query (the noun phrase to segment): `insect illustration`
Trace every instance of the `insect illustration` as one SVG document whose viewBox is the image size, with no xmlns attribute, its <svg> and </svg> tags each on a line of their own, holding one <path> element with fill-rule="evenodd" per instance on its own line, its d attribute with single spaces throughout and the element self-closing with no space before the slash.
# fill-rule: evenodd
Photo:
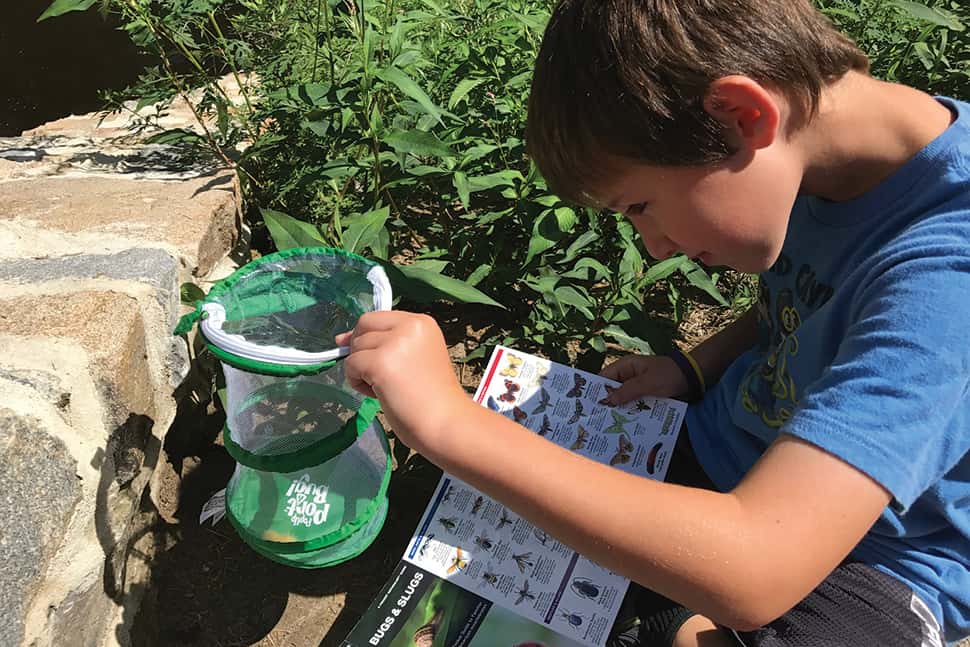
<svg viewBox="0 0 970 647">
<path fill-rule="evenodd" d="M 527 419 L 528 415 L 526 412 L 517 406 L 514 406 L 512 410 L 513 418 L 515 421 L 521 423 Z"/>
<path fill-rule="evenodd" d="M 444 528 L 450 532 L 454 532 L 458 522 L 457 518 L 453 517 L 439 517 L 438 521 Z"/>
<path fill-rule="evenodd" d="M 505 369 L 499 372 L 502 377 L 517 377 L 523 362 L 522 358 L 510 353 L 508 355 L 508 363 Z"/>
<path fill-rule="evenodd" d="M 532 555 L 531 551 L 520 554 L 513 554 L 512 556 L 518 567 L 521 573 L 525 573 L 528 568 L 532 568 L 535 564 L 531 561 Z"/>
<path fill-rule="evenodd" d="M 647 471 L 651 476 L 655 472 L 658 455 L 663 446 L 663 442 L 657 442 L 651 449 L 648 455 L 646 466 Z"/>
<path fill-rule="evenodd" d="M 498 396 L 498 400 L 501 401 L 511 403 L 515 402 L 516 398 L 516 393 L 519 392 L 521 387 L 516 383 L 511 380 L 507 379 L 504 382 L 506 391 Z"/>
<path fill-rule="evenodd" d="M 638 400 L 635 405 L 636 410 L 640 412 L 650 411 L 651 407 L 642 400 Z"/>
<path fill-rule="evenodd" d="M 471 512 L 472 515 L 477 515 L 482 506 L 484 502 L 484 497 L 480 495 L 474 500 Z"/>
<path fill-rule="evenodd" d="M 456 553 L 446 571 L 447 574 L 450 575 L 462 570 L 468 566 L 469 562 L 467 554 L 463 552 L 460 547 L 456 547 Z"/>
<path fill-rule="evenodd" d="M 584 388 L 587 382 L 586 378 L 578 373 L 574 373 L 574 387 L 568 391 L 566 395 L 568 397 L 581 397 Z"/>
<path fill-rule="evenodd" d="M 543 414 L 543 420 L 542 424 L 540 428 L 537 432 L 540 436 L 546 436 L 552 429 L 551 423 L 547 415 Z"/>
<path fill-rule="evenodd" d="M 571 584 L 571 588 L 579 595 L 592 600 L 600 596 L 600 588 L 592 581 L 586 578 L 574 578 Z"/>
<path fill-rule="evenodd" d="M 561 614 L 562 618 L 563 616 L 571 626 L 578 629 L 582 625 L 584 621 L 584 617 L 582 615 L 564 610 Z"/>
<path fill-rule="evenodd" d="M 487 401 L 487 407 L 493 411 L 501 412 L 501 408 L 493 396 L 488 396 Z"/>
<path fill-rule="evenodd" d="M 486 551 L 491 551 L 494 547 L 494 543 L 484 534 L 474 537 L 474 543 L 481 548 Z"/>
<path fill-rule="evenodd" d="M 549 366 L 536 366 L 536 374 L 532 381 L 532 386 L 541 386 L 546 379 L 548 375 L 550 370 Z"/>
<path fill-rule="evenodd" d="M 417 647 L 431 647 L 437 637 L 438 631 L 444 617 L 444 609 L 439 608 L 435 612 L 432 618 L 424 625 L 418 628 L 413 635 L 413 644 Z"/>
<path fill-rule="evenodd" d="M 548 392 L 545 388 L 541 388 L 539 396 L 540 398 L 540 402 L 538 406 L 533 410 L 533 415 L 545 412 L 549 405 L 551 400 L 550 396 Z"/>
<path fill-rule="evenodd" d="M 532 531 L 534 535 L 541 545 L 545 546 L 548 540 L 548 536 L 545 532 L 538 528 L 536 528 Z"/>
<path fill-rule="evenodd" d="M 454 485 L 449 485 L 446 490 L 442 499 L 442 503 L 445 503 L 449 501 L 454 491 Z"/>
<path fill-rule="evenodd" d="M 613 424 L 604 429 L 603 432 L 606 433 L 616 434 L 625 432 L 625 427 L 623 426 L 631 421 L 616 411 L 611 411 L 612 416 L 614 421 Z"/>
<path fill-rule="evenodd" d="M 431 542 L 435 537 L 434 533 L 429 533 L 424 540 L 420 547 L 418 551 L 418 556 L 422 558 L 425 557 L 428 548 Z"/>
<path fill-rule="evenodd" d="M 615 465 L 628 463 L 631 458 L 631 453 L 635 447 L 625 434 L 620 434 L 618 441 L 618 449 L 617 451 L 610 460 L 610 465 Z"/>
<path fill-rule="evenodd" d="M 588 439 L 588 431 L 581 425 L 579 425 L 576 440 L 571 444 L 570 449 L 574 451 L 583 449 L 585 446 Z"/>
<path fill-rule="evenodd" d="M 581 400 L 577 399 L 575 402 L 575 410 L 573 414 L 567 422 L 567 424 L 574 424 L 580 420 L 585 414 L 583 406 Z"/>
<path fill-rule="evenodd" d="M 503 509 L 496 529 L 501 530 L 505 525 L 509 525 L 513 523 L 512 517 L 509 517 L 505 509 Z"/>
<path fill-rule="evenodd" d="M 486 581 L 489 584 L 497 587 L 499 582 L 499 577 L 497 574 L 484 570 L 482 574 L 482 579 Z"/>
<path fill-rule="evenodd" d="M 598 404 L 606 406 L 613 406 L 613 404 L 610 400 L 610 395 L 617 390 L 618 387 L 614 387 L 608 384 L 604 384 L 604 388 L 606 391 L 606 396 L 599 400 Z"/>
<path fill-rule="evenodd" d="M 517 590 L 517 598 L 514 604 L 518 605 L 527 599 L 530 600 L 535 600 L 536 596 L 529 589 L 529 580 L 525 579 L 523 583 L 522 587 Z"/>
</svg>

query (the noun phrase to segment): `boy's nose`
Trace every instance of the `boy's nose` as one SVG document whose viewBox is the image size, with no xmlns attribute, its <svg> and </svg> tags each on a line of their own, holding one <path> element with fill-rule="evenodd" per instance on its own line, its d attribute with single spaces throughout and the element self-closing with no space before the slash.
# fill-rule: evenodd
<svg viewBox="0 0 970 647">
<path fill-rule="evenodd" d="M 676 245 L 664 236 L 643 236 L 641 231 L 642 239 L 647 250 L 654 259 L 662 260 L 674 255 L 677 251 Z"/>
</svg>

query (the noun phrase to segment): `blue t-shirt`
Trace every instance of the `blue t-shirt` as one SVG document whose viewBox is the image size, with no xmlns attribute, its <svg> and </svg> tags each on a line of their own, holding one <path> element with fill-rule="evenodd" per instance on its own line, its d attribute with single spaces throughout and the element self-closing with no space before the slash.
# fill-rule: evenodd
<svg viewBox="0 0 970 647">
<path fill-rule="evenodd" d="M 884 182 L 857 199 L 836 204 L 808 196 L 799 197 L 792 212 L 783 251 L 775 265 L 761 276 L 760 343 L 737 359 L 703 401 L 690 408 L 686 422 L 699 461 L 714 483 L 725 492 L 734 487 L 781 432 L 809 441 L 868 474 L 890 492 L 894 499 L 851 556 L 903 580 L 925 601 L 943 627 L 948 641 L 970 633 L 970 320 L 970 104 L 940 98 L 957 117 L 948 129 Z"/>
</svg>

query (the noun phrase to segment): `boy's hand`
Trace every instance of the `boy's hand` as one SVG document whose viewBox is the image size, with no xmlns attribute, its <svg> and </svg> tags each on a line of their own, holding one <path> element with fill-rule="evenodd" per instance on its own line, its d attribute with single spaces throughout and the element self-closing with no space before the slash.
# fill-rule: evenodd
<svg viewBox="0 0 970 647">
<path fill-rule="evenodd" d="M 352 352 L 344 359 L 344 370 L 351 386 L 365 395 L 379 399 L 396 435 L 407 445 L 419 452 L 435 443 L 439 437 L 460 420 L 462 407 L 475 405 L 458 383 L 450 361 L 442 332 L 432 317 L 399 311 L 366 312 L 359 320 L 354 330 L 337 336 L 336 344 L 350 346 Z"/>
<path fill-rule="evenodd" d="M 660 356 L 628 355 L 602 369 L 601 376 L 623 383 L 609 397 L 610 401 L 617 406 L 645 395 L 660 397 L 677 397 L 687 393 L 689 386 L 685 377 L 675 362 L 670 357 Z"/>
</svg>

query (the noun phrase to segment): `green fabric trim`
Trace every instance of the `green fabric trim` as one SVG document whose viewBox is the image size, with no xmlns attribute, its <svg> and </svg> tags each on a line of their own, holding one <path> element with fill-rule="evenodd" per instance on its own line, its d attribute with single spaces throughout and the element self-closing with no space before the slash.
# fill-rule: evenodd
<svg viewBox="0 0 970 647">
<path fill-rule="evenodd" d="M 195 310 L 184 315 L 180 318 L 176 327 L 172 333 L 176 336 L 182 336 L 188 334 L 201 318 L 203 313 L 202 307 L 203 301 L 195 301 Z"/>
<path fill-rule="evenodd" d="M 339 430 L 300 450 L 286 454 L 266 455 L 254 453 L 242 447 L 232 439 L 231 430 L 226 426 L 223 431 L 223 442 L 228 453 L 237 462 L 250 468 L 265 472 L 290 473 L 319 465 L 332 459 L 351 446 L 364 431 L 371 425 L 380 407 L 379 402 L 373 398 L 366 398 L 361 404 L 355 416 L 347 421 Z"/>
<path fill-rule="evenodd" d="M 389 446 L 385 432 L 381 429 L 378 434 L 386 455 L 386 463 L 385 470 L 378 493 L 372 498 L 364 511 L 353 520 L 344 524 L 336 530 L 313 539 L 301 542 L 275 542 L 262 539 L 254 535 L 234 517 L 230 505 L 226 504 L 226 516 L 244 541 L 257 550 L 282 555 L 306 552 L 325 548 L 346 539 L 366 524 L 381 505 L 386 496 L 392 470 L 392 463 Z"/>
</svg>

